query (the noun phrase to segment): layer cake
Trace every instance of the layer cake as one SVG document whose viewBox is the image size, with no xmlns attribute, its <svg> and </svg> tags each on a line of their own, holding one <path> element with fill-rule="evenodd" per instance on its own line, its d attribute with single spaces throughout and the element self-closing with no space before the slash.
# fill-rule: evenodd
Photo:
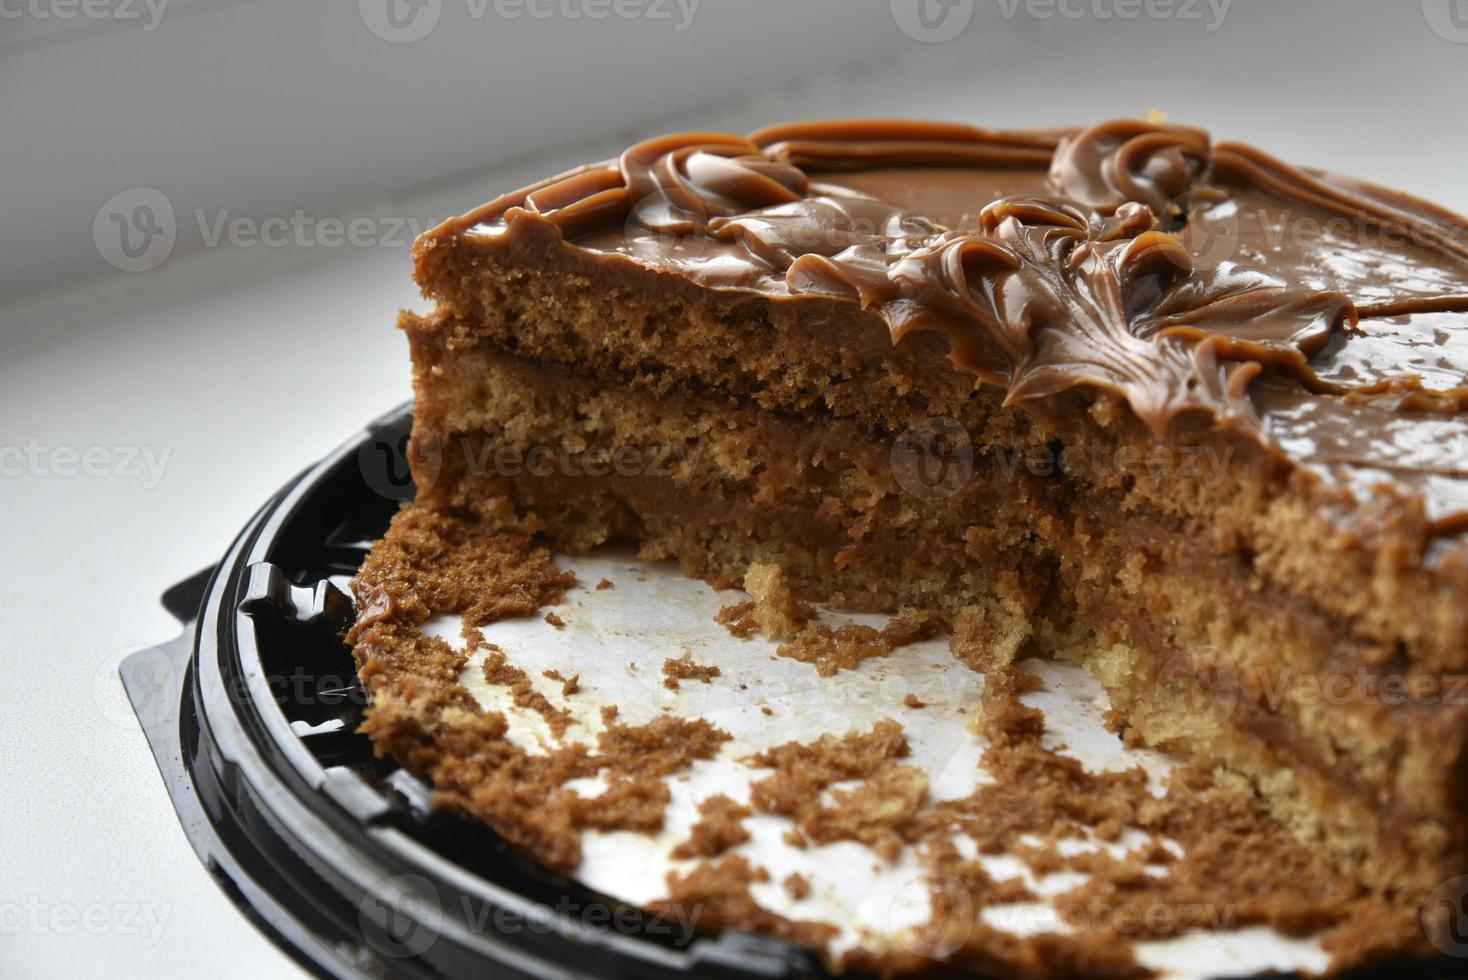
<svg viewBox="0 0 1468 980">
<path fill-rule="evenodd" d="M 1036 653 L 1081 663 L 1104 683 L 1123 736 L 1241 779 L 1272 816 L 1370 888 L 1411 902 L 1468 867 L 1463 811 L 1468 739 L 1468 419 L 1468 240 L 1458 215 L 1396 192 L 1282 161 L 1192 128 L 1121 120 L 1082 130 L 1003 132 L 919 122 L 833 122 L 784 125 L 741 136 L 700 132 L 667 136 L 495 200 L 424 235 L 415 246 L 417 279 L 433 311 L 401 316 L 413 355 L 416 402 L 411 450 L 420 511 L 489 523 L 513 509 L 554 547 L 572 552 L 619 540 L 721 585 L 742 583 L 751 566 L 778 566 L 799 597 L 853 610 L 934 613 L 952 630 L 954 654 L 984 668 Z"/>
</svg>

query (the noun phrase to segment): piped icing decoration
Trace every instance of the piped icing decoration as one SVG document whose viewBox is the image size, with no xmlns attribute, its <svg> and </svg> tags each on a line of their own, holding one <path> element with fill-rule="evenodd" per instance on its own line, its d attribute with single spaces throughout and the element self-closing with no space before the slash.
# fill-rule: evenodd
<svg viewBox="0 0 1468 980">
<path fill-rule="evenodd" d="M 793 166 L 765 157 L 751 141 L 718 134 L 689 134 L 661 138 L 638 144 L 623 153 L 619 164 L 636 222 L 650 231 L 683 235 L 704 234 L 710 218 L 729 216 L 800 201 L 809 189 L 805 173 Z"/>
<path fill-rule="evenodd" d="M 1205 131 L 1184 127 L 1158 125 L 1140 121 L 1120 121 L 1097 127 L 1064 142 L 1054 155 L 1049 172 L 1051 182 L 1061 194 L 1083 206 L 1107 215 L 1129 202 L 1141 203 L 1160 215 L 1169 204 L 1190 190 L 1207 170 L 1210 162 L 1210 139 Z"/>
<path fill-rule="evenodd" d="M 504 237 L 522 222 L 548 223 L 583 248 L 669 265 L 711 287 L 766 295 L 775 301 L 843 297 L 885 319 L 895 343 L 920 332 L 943 338 L 955 366 L 1004 389 L 1008 403 L 1036 403 L 1082 385 L 1117 393 L 1160 437 L 1182 413 L 1204 413 L 1220 424 L 1276 443 L 1292 437 L 1284 400 L 1335 395 L 1381 412 L 1457 414 L 1468 405 L 1468 379 L 1456 365 L 1424 354 L 1401 324 L 1468 313 L 1468 242 L 1463 219 L 1431 204 L 1336 175 L 1293 167 L 1240 143 L 1213 144 L 1202 129 L 1118 120 L 1084 130 L 1007 132 L 916 122 L 826 122 L 772 127 L 744 137 L 709 132 L 666 136 L 631 146 L 616 163 L 588 167 L 492 203 L 460 220 L 457 230 Z M 1254 383 L 1270 375 L 1272 418 L 1262 420 Z M 913 202 L 940 191 L 947 216 Z M 1463 475 L 1455 462 L 1423 471 L 1455 479 Z"/>
</svg>

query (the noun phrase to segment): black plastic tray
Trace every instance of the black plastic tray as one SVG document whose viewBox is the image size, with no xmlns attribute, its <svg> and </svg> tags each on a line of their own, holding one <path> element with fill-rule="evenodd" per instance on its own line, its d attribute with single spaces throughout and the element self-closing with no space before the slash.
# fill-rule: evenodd
<svg viewBox="0 0 1468 980">
<path fill-rule="evenodd" d="M 351 601 L 328 577 L 351 575 L 411 488 L 403 453 L 411 414 L 407 405 L 375 422 L 284 488 L 252 518 L 219 565 L 168 590 L 163 605 L 186 626 L 179 638 L 128 657 L 120 671 L 192 846 L 220 885 L 254 923 L 309 970 L 323 976 L 436 978 L 477 976 L 681 978 L 710 976 L 792 978 L 823 975 L 814 955 L 785 943 L 737 932 L 714 937 L 688 934 L 539 867 L 482 825 L 429 807 L 429 787 L 389 760 L 374 758 L 369 741 L 356 732 L 364 697 L 340 632 L 351 622 Z"/>
</svg>

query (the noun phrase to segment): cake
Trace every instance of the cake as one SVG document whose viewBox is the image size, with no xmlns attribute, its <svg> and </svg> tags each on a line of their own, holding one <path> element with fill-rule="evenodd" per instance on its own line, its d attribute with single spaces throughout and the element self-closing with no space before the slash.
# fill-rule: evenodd
<svg viewBox="0 0 1468 980">
<path fill-rule="evenodd" d="M 498 527 L 511 519 L 563 552 L 620 540 L 722 586 L 775 567 L 799 599 L 844 609 L 928 615 L 951 632 L 954 655 L 984 670 L 1037 654 L 1081 664 L 1102 681 L 1120 734 L 1240 782 L 1272 819 L 1372 892 L 1409 905 L 1468 868 L 1463 807 L 1468 757 L 1468 245 L 1461 218 L 1430 203 L 1331 173 L 1297 167 L 1190 127 L 1121 120 L 1082 130 L 997 132 L 931 122 L 792 123 L 741 136 L 699 132 L 663 137 L 485 204 L 426 233 L 415 245 L 416 277 L 433 310 L 400 317 L 412 351 L 416 400 L 409 454 L 418 491 L 411 518 Z M 384 616 L 382 590 L 358 595 L 364 622 Z"/>
</svg>

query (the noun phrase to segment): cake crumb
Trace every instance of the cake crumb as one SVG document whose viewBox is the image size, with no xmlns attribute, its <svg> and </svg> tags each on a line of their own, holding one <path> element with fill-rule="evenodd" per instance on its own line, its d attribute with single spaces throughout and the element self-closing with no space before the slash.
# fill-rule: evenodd
<svg viewBox="0 0 1468 980">
<path fill-rule="evenodd" d="M 750 639 L 758 630 L 758 624 L 753 616 L 754 604 L 751 600 L 723 606 L 715 616 L 715 621 L 725 626 L 730 634 L 741 639 Z"/>
<path fill-rule="evenodd" d="M 392 754 L 435 786 L 435 805 L 460 810 L 494 827 L 504 838 L 558 871 L 571 872 L 582 860 L 581 836 L 585 828 L 661 831 L 669 794 L 666 779 L 699 761 L 713 758 L 730 736 L 701 719 L 663 717 L 642 725 L 620 725 L 615 705 L 602 707 L 603 727 L 591 745 L 575 741 L 532 754 L 509 740 L 506 713 L 486 710 L 462 680 L 471 656 L 482 655 L 484 682 L 503 688 L 505 701 L 540 714 L 553 731 L 573 723 L 500 648 L 486 642 L 480 627 L 502 619 L 543 614 L 546 606 L 560 602 L 574 582 L 530 536 L 530 530 L 405 507 L 394 516 L 387 537 L 375 545 L 353 583 L 361 609 L 369 609 L 376 594 L 392 596 L 391 609 L 356 623 L 347 637 L 358 657 L 358 676 L 371 696 L 361 728 L 379 752 Z M 422 632 L 421 625 L 434 614 L 463 615 L 465 645 L 459 648 Z M 608 789 L 592 799 L 563 788 L 569 780 L 596 776 L 603 778 Z"/>
<path fill-rule="evenodd" d="M 1032 629 L 1029 617 L 1017 602 L 1001 599 L 992 606 L 974 605 L 965 607 L 955 616 L 949 646 L 954 657 L 973 670 L 984 673 L 1005 668 L 1013 663 L 1030 635 Z"/>
<path fill-rule="evenodd" d="M 691 650 L 685 650 L 680 658 L 666 658 L 662 665 L 662 671 L 665 676 L 664 686 L 671 690 L 679 690 L 679 680 L 697 680 L 710 685 L 712 678 L 720 676 L 721 670 L 717 665 L 708 666 L 696 664 L 693 660 Z"/>
<path fill-rule="evenodd" d="M 691 829 L 689 838 L 675 846 L 671 853 L 672 857 L 680 859 L 716 857 L 733 847 L 748 841 L 751 836 L 742 821 L 753 814 L 752 809 L 738 803 L 726 795 L 719 794 L 707 798 L 698 804 L 700 819 Z"/>
<path fill-rule="evenodd" d="M 584 798 L 572 794 L 572 811 L 578 826 L 607 831 L 624 830 L 652 834 L 662 829 L 666 807 L 672 794 L 662 778 L 650 775 L 624 776 L 619 774 L 610 777 L 606 790 L 594 797 Z"/>
<path fill-rule="evenodd" d="M 783 886 L 787 894 L 792 900 L 799 901 L 808 897 L 811 893 L 811 888 L 808 878 L 798 873 L 792 873 L 784 879 Z"/>
<path fill-rule="evenodd" d="M 886 861 L 895 860 L 903 845 L 902 830 L 927 798 L 928 778 L 921 769 L 895 761 L 908 755 L 909 747 L 901 725 L 888 719 L 876 723 L 870 732 L 852 731 L 841 737 L 827 735 L 808 743 L 790 742 L 751 757 L 749 764 L 775 771 L 751 786 L 751 802 L 759 811 L 791 818 L 803 836 L 821 845 L 847 839 L 865 844 Z M 857 782 L 854 788 L 830 789 L 835 783 Z"/>
<path fill-rule="evenodd" d="M 771 880 L 768 871 L 737 854 L 724 856 L 716 863 L 703 862 L 685 875 L 670 871 L 667 876 L 668 898 L 648 903 L 652 912 L 676 915 L 685 921 L 692 921 L 694 915 L 700 927 L 714 930 L 732 928 L 763 933 L 799 944 L 820 948 L 839 934 L 839 929 L 827 923 L 791 920 L 763 908 L 752 896 L 749 886 Z"/>
<path fill-rule="evenodd" d="M 566 678 L 559 670 L 551 669 L 543 672 L 544 677 L 562 684 L 562 695 L 568 697 L 580 691 L 579 674 Z"/>
<path fill-rule="evenodd" d="M 753 563 L 748 567 L 743 584 L 744 589 L 753 599 L 751 615 L 765 637 L 773 641 L 791 640 L 816 614 L 814 607 L 795 598 L 790 589 L 780 565 Z"/>
<path fill-rule="evenodd" d="M 914 694 L 909 693 L 903 700 L 903 704 L 907 707 L 913 709 L 921 709 L 927 707 L 926 703 L 921 700 Z"/>
<path fill-rule="evenodd" d="M 548 612 L 543 619 L 557 630 L 565 628 L 565 621 L 559 616 L 552 612 Z"/>
<path fill-rule="evenodd" d="M 819 676 L 830 677 L 844 669 L 854 669 L 866 660 L 886 656 L 902 646 L 930 638 L 942 628 L 941 620 L 927 613 L 906 612 L 892 618 L 882 630 L 859 624 L 847 624 L 839 627 L 817 624 L 807 626 L 790 642 L 777 648 L 777 655 L 815 665 Z"/>
<path fill-rule="evenodd" d="M 503 649 L 493 644 L 483 644 L 486 654 L 482 670 L 484 679 L 488 684 L 508 687 L 514 704 L 519 707 L 534 711 L 543 718 L 553 734 L 559 739 L 573 721 L 571 714 L 566 710 L 553 706 L 545 696 L 535 689 L 529 676 L 524 671 L 510 663 Z"/>
<path fill-rule="evenodd" d="M 769 716 L 773 716 L 773 710 L 767 706 L 761 706 L 761 710 L 764 715 Z"/>
<path fill-rule="evenodd" d="M 614 583 L 611 580 L 603 578 L 596 584 L 595 589 L 599 591 L 614 589 L 615 587 Z"/>
</svg>

